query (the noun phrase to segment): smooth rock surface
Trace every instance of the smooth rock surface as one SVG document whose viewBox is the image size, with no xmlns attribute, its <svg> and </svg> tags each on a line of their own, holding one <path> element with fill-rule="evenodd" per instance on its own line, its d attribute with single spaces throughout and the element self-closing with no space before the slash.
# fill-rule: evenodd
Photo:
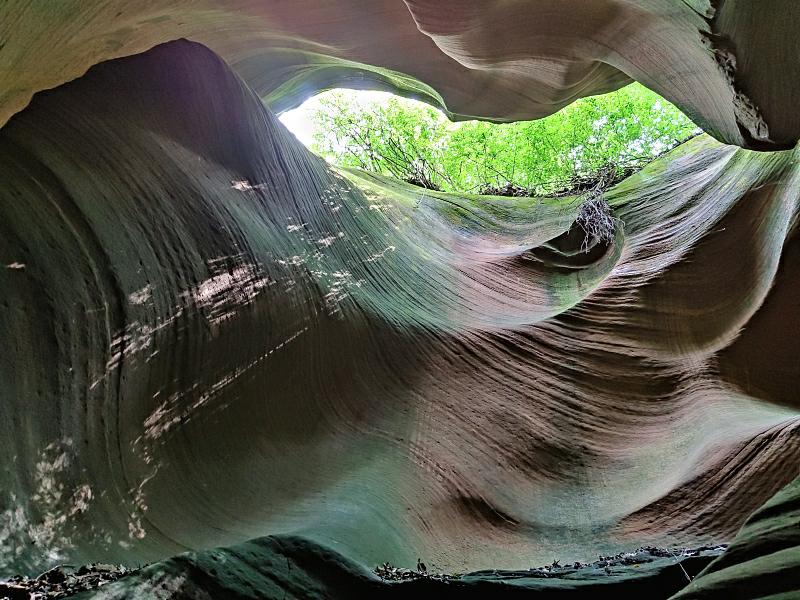
<svg viewBox="0 0 800 600">
<path fill-rule="evenodd" d="M 580 251 L 584 236 L 573 224 L 580 198 L 518 199 L 445 195 L 357 172 L 337 172 L 299 145 L 242 79 L 208 48 L 183 40 L 97 66 L 79 80 L 40 94 L 0 130 L 0 336 L 9 343 L 0 367 L 0 569 L 33 573 L 58 562 L 148 562 L 193 549 L 235 544 L 261 535 L 300 534 L 362 565 L 411 564 L 421 555 L 436 570 L 522 569 L 563 556 L 583 561 L 647 543 L 688 546 L 730 540 L 750 513 L 798 475 L 800 453 L 797 346 L 798 152 L 759 153 L 720 144 L 706 135 L 694 139 L 607 192 L 613 211 L 624 223 L 614 243 Z"/>
<path fill-rule="evenodd" d="M 490 597 L 579 599 L 597 595 L 622 599 L 648 598 L 654 600 L 665 599 L 686 585 L 686 577 L 695 574 L 713 559 L 714 554 L 709 552 L 678 558 L 659 558 L 634 564 L 604 569 L 585 568 L 572 573 L 547 576 L 528 571 L 497 571 L 469 573 L 447 581 L 424 577 L 402 582 L 382 580 L 362 567 L 327 548 L 297 537 L 271 536 L 250 541 L 233 547 L 186 553 L 147 567 L 136 573 L 96 591 L 75 595 L 74 600 L 142 600 L 156 598 L 161 600 L 250 599 L 315 599 L 344 598 L 353 599 L 431 597 L 453 599 Z"/>
<path fill-rule="evenodd" d="M 150 0 L 91 0 L 80 2 L 38 2 L 6 0 L 0 10 L 0 125 L 27 104 L 34 93 L 79 77 L 91 66 L 105 60 L 140 53 L 160 43 L 185 38 L 205 44 L 226 60 L 246 82 L 278 111 L 295 106 L 317 90 L 333 87 L 381 87 L 425 99 L 448 109 L 453 116 L 515 120 L 545 117 L 580 97 L 611 91 L 636 79 L 679 106 L 702 127 L 722 142 L 760 149 L 791 148 L 800 137 L 800 120 L 795 109 L 800 95 L 800 42 L 796 33 L 800 24 L 800 5 L 794 0 L 591 0 L 301 0 L 265 2 L 261 0 L 177 0 L 167 3 Z"/>
</svg>

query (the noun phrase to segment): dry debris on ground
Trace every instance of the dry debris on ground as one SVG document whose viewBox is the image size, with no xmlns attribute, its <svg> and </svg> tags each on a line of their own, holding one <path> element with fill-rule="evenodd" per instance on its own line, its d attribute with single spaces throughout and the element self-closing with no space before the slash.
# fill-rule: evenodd
<svg viewBox="0 0 800 600">
<path fill-rule="evenodd" d="M 387 562 L 375 568 L 374 571 L 381 579 L 389 581 L 398 581 L 420 579 L 431 579 L 444 581 L 458 579 L 462 576 L 458 574 L 429 573 L 426 566 L 418 560 L 417 570 L 395 567 Z"/>
<path fill-rule="evenodd" d="M 609 575 L 615 574 L 615 569 L 622 567 L 636 567 L 660 558 L 673 558 L 677 564 L 682 558 L 697 556 L 706 551 L 722 552 L 727 548 L 726 544 L 693 548 L 678 548 L 672 549 L 649 546 L 641 547 L 631 552 L 625 552 L 608 556 L 598 555 L 598 560 L 590 563 L 574 562 L 562 564 L 556 559 L 551 564 L 538 567 L 532 567 L 526 571 L 490 571 L 496 575 L 505 577 L 507 575 L 516 578 L 521 576 L 539 578 L 556 578 L 568 576 L 578 571 L 590 570 Z M 461 579 L 464 575 L 457 574 L 432 573 L 419 568 L 420 561 L 416 570 L 395 567 L 387 562 L 375 568 L 374 573 L 382 579 L 389 581 L 402 581 L 422 579 L 433 579 L 445 581 Z M 487 570 L 470 574 L 471 575 L 486 574 Z"/>
<path fill-rule="evenodd" d="M 121 565 L 114 565 L 98 563 L 76 568 L 65 565 L 55 567 L 34 578 L 30 578 L 18 575 L 0 583 L 0 600 L 54 600 L 71 596 L 80 592 L 97 588 L 138 571 Z"/>
</svg>

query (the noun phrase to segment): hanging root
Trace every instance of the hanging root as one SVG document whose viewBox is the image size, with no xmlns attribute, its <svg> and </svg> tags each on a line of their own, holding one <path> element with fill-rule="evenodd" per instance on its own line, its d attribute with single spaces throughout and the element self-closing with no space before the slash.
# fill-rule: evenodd
<svg viewBox="0 0 800 600">
<path fill-rule="evenodd" d="M 612 215 L 608 204 L 604 197 L 602 195 L 586 199 L 582 204 L 576 222 L 585 231 L 585 237 L 582 246 L 583 252 L 588 252 L 593 241 L 609 244 L 613 242 L 619 219 Z"/>
<path fill-rule="evenodd" d="M 614 241 L 616 229 L 622 226 L 622 220 L 612 215 L 610 207 L 604 196 L 604 191 L 613 183 L 616 170 L 612 165 L 602 169 L 598 175 L 596 183 L 593 188 L 584 196 L 576 222 L 585 231 L 585 236 L 581 248 L 583 252 L 588 253 L 594 243 L 601 243 L 610 244 Z"/>
</svg>

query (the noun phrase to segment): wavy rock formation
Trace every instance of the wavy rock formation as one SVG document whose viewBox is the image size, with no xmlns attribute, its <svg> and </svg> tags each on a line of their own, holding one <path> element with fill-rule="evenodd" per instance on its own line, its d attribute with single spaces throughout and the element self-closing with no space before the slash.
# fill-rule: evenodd
<svg viewBox="0 0 800 600">
<path fill-rule="evenodd" d="M 5 0 L 0 29 L 0 125 L 26 105 L 34 93 L 73 80 L 101 61 L 142 52 L 158 44 L 183 37 L 205 44 L 226 60 L 277 111 L 298 104 L 316 90 L 332 87 L 384 87 L 447 107 L 452 116 L 516 120 L 543 117 L 584 96 L 612 91 L 636 79 L 670 100 L 720 141 L 752 148 L 775 149 L 792 147 L 800 137 L 796 105 L 800 92 L 800 42 L 795 34 L 800 24 L 800 11 L 795 0 L 770 0 L 768 10 L 751 0 L 359 0 L 268 2 L 257 0 L 177 0 L 167 4 L 155 1 L 97 0 L 66 6 L 23 0 Z"/>
<path fill-rule="evenodd" d="M 435 576 L 396 581 L 383 579 L 328 548 L 292 536 L 269 536 L 230 547 L 186 553 L 149 566 L 99 590 L 77 595 L 74 600 L 114 600 L 143 599 L 155 597 L 187 600 L 221 598 L 232 600 L 248 598 L 346 598 L 356 600 L 378 598 L 436 597 L 445 599 L 528 598 L 535 594 L 541 597 L 576 600 L 597 595 L 619 598 L 665 597 L 686 587 L 685 573 L 695 574 L 712 560 L 714 552 L 704 551 L 695 556 L 662 557 L 636 564 L 636 569 L 623 566 L 609 568 L 555 569 L 564 573 L 558 575 L 540 570 L 475 572 L 448 579 Z"/>
<path fill-rule="evenodd" d="M 7 344 L 0 365 L 0 570 L 31 572 L 59 562 L 140 562 L 270 535 L 292 534 L 361 565 L 412 564 L 421 556 L 436 570 L 523 569 L 559 558 L 582 561 L 645 544 L 668 546 L 729 542 L 751 513 L 800 474 L 799 150 L 753 152 L 701 135 L 606 193 L 621 226 L 612 245 L 594 244 L 583 253 L 584 234 L 574 222 L 581 198 L 457 197 L 354 171 L 337 171 L 301 147 L 262 102 L 281 108 L 331 84 L 383 85 L 439 103 L 457 114 L 508 120 L 544 115 L 583 95 L 615 89 L 635 77 L 681 105 L 717 139 L 759 149 L 784 148 L 797 141 L 795 40 L 787 28 L 799 11 L 786 1 L 784 17 L 732 0 L 717 8 L 694 1 L 510 2 L 252 2 L 94 3 L 64 9 L 13 0 L 5 4 L 1 56 L 3 126 L 0 133 L 0 334 Z M 781 538 L 781 552 L 797 552 L 797 540 Z M 150 47 L 183 34 L 206 44 L 178 41 Z M 794 503 L 761 509 L 788 515 Z M 772 43 L 759 35 L 773 26 Z"/>
<path fill-rule="evenodd" d="M 709 551 L 636 562 L 645 555 L 629 556 L 626 562 L 635 564 L 635 569 L 619 564 L 604 568 L 555 568 L 545 573 L 540 570 L 511 572 L 495 570 L 468 574 L 455 579 L 418 578 L 404 581 L 384 581 L 338 554 L 301 538 L 283 537 L 260 538 L 237 546 L 184 554 L 150 566 L 135 574 L 105 587 L 99 594 L 89 592 L 79 597 L 86 599 L 99 598 L 105 600 L 158 597 L 178 599 L 213 598 L 343 597 L 352 598 L 405 598 L 413 596 L 462 599 L 494 597 L 529 598 L 535 593 L 541 597 L 564 599 L 601 596 L 619 598 L 665 598 L 680 590 L 674 600 L 709 599 L 791 598 L 796 596 L 800 567 L 800 511 L 798 507 L 800 480 L 796 480 L 770 500 L 750 518 L 725 554 L 708 564 L 714 553 Z M 694 581 L 687 586 L 685 577 L 693 577 Z M 697 569 L 709 565 L 696 577 Z"/>
<path fill-rule="evenodd" d="M 676 600 L 703 599 L 744 599 L 757 597 L 790 598 L 797 596 L 800 575 L 800 478 L 778 493 L 750 517 L 734 540 L 733 544 L 725 554 L 713 562 L 688 586 L 676 596 Z"/>
</svg>

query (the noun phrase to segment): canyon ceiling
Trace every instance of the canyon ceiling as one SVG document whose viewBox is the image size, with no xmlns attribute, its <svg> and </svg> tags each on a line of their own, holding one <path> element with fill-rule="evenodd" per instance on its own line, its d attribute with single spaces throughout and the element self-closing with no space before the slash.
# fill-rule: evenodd
<svg viewBox="0 0 800 600">
<path fill-rule="evenodd" d="M 443 570 L 517 569 L 563 557 L 581 561 L 645 544 L 683 546 L 730 542 L 755 510 L 728 555 L 683 593 L 709 597 L 733 580 L 777 585 L 800 578 L 800 532 L 796 480 L 800 472 L 800 164 L 795 146 L 800 136 L 800 8 L 795 1 L 699 0 L 217 0 L 48 2 L 7 0 L 0 9 L 0 334 L 5 344 L 0 367 L 0 568 L 32 573 L 60 562 L 143 562 L 280 533 L 310 540 L 362 565 L 413 564 L 419 556 Z M 579 98 L 617 89 L 637 79 L 684 110 L 705 131 L 605 193 L 621 226 L 613 243 L 584 249 L 574 221 L 582 199 L 456 196 L 328 164 L 302 147 L 274 115 L 335 86 L 384 89 L 433 103 L 454 119 L 523 120 L 549 115 Z"/>
</svg>

